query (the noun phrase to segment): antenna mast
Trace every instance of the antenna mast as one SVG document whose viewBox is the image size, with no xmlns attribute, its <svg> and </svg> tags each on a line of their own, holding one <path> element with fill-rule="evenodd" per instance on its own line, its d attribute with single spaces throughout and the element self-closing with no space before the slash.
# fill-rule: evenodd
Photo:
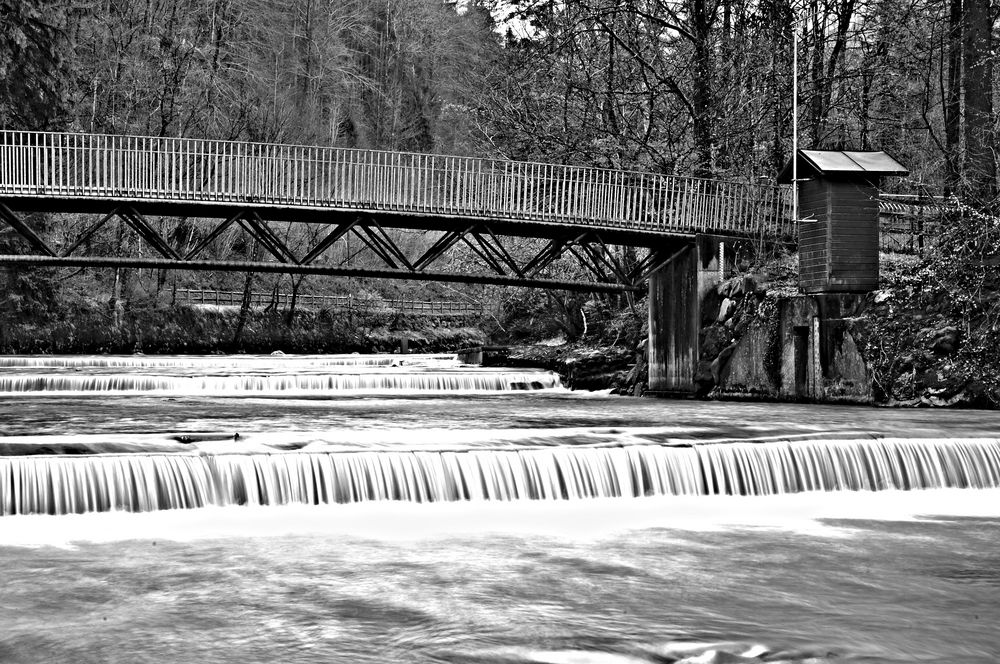
<svg viewBox="0 0 1000 664">
<path fill-rule="evenodd" d="M 792 97 L 792 127 L 793 131 L 792 142 L 792 218 L 793 224 L 797 224 L 799 215 L 797 158 L 798 150 L 798 93 L 797 89 L 798 47 L 797 25 L 796 16 L 793 9 L 792 32 L 793 66 L 792 79 L 793 84 Z"/>
</svg>

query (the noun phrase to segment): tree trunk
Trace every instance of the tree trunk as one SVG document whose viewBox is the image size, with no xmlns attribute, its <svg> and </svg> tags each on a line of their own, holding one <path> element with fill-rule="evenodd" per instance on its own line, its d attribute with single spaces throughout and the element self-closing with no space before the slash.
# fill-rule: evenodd
<svg viewBox="0 0 1000 664">
<path fill-rule="evenodd" d="M 232 345 L 234 350 L 238 351 L 243 333 L 252 303 L 252 288 L 254 273 L 247 272 L 245 278 L 240 310 L 232 341 Z"/>
<path fill-rule="evenodd" d="M 239 350 L 242 335 L 248 318 L 252 303 L 252 291 L 254 272 L 247 272 L 245 279 L 240 310 L 232 342 L 233 350 Z M 259 256 L 260 250 L 259 245 L 256 241 L 252 241 L 251 252 L 251 261 L 257 261 L 261 257 Z"/>
<path fill-rule="evenodd" d="M 950 0 L 947 63 L 947 85 L 943 110 L 944 118 L 946 161 L 944 192 L 946 196 L 958 192 L 961 176 L 960 142 L 961 120 L 962 25 L 962 0 Z"/>
<path fill-rule="evenodd" d="M 821 16 L 821 11 L 818 1 L 814 0 L 810 5 L 810 12 L 812 20 L 812 54 L 810 66 L 811 90 L 811 96 L 809 102 L 810 116 L 809 133 L 811 140 L 811 147 L 815 148 L 819 147 L 823 129 L 823 122 L 825 115 L 823 107 L 823 84 L 826 37 L 824 25 L 825 16 Z"/>
<path fill-rule="evenodd" d="M 996 164 L 993 152 L 995 140 L 992 94 L 992 79 L 993 75 L 990 0 L 965 0 L 963 16 L 963 67 L 965 98 L 965 150 L 964 177 L 966 184 L 966 196 L 977 206 L 991 205 L 996 195 Z"/>
<path fill-rule="evenodd" d="M 779 172 L 784 166 L 786 159 L 786 150 L 785 141 L 790 133 L 789 127 L 791 115 L 791 89 L 789 82 L 792 76 L 792 56 L 790 51 L 792 40 L 787 31 L 787 26 L 792 25 L 792 30 L 798 30 L 792 19 L 792 13 L 788 0 L 772 0 L 769 6 L 769 21 L 771 28 L 770 38 L 775 47 L 771 52 L 771 81 L 770 85 L 771 125 L 770 172 Z"/>
<path fill-rule="evenodd" d="M 295 276 L 291 276 L 292 288 L 288 311 L 286 315 L 286 327 L 291 328 L 293 325 L 297 301 L 297 295 L 301 285 L 306 275 L 301 275 L 296 278 Z"/>
<path fill-rule="evenodd" d="M 715 133 L 715 104 L 713 98 L 713 80 L 714 66 L 711 39 L 711 30 L 715 16 L 709 12 L 707 0 L 690 0 L 691 10 L 690 16 L 694 44 L 694 73 L 692 103 L 694 114 L 693 138 L 697 161 L 694 173 L 696 177 L 712 178 L 714 170 L 713 158 Z"/>
</svg>

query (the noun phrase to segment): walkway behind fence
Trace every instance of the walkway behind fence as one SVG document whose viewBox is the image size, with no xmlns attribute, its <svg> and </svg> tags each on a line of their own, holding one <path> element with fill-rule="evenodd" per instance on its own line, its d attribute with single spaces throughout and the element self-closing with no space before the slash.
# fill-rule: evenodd
<svg viewBox="0 0 1000 664">
<path fill-rule="evenodd" d="M 479 303 L 450 300 L 429 301 L 398 298 L 386 299 L 348 295 L 301 294 L 296 295 L 296 306 L 349 311 L 365 311 L 384 310 L 411 315 L 446 317 L 478 317 L 488 314 L 488 307 Z M 177 302 L 188 304 L 201 304 L 227 306 L 238 306 L 242 304 L 244 295 L 242 291 L 230 291 L 178 288 L 175 292 Z M 292 293 L 250 292 L 250 306 L 257 307 L 273 306 L 282 309 L 291 306 Z"/>
</svg>

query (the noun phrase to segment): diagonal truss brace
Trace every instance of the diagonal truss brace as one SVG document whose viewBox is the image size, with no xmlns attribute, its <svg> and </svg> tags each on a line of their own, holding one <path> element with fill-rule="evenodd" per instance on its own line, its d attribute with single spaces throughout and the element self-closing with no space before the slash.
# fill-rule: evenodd
<svg viewBox="0 0 1000 664">
<path fill-rule="evenodd" d="M 301 264 L 300 262 L 284 243 L 254 210 L 240 217 L 236 221 L 250 235 L 264 246 L 273 257 L 281 263 Z"/>
<path fill-rule="evenodd" d="M 460 241 L 476 227 L 471 226 L 461 231 L 449 231 L 444 234 L 413 263 L 414 270 L 421 271 L 431 263 L 442 256 L 453 246 Z"/>
<path fill-rule="evenodd" d="M 103 217 L 83 232 L 76 241 L 62 252 L 61 256 L 65 257 L 71 255 L 77 249 L 91 238 L 95 232 L 102 227 L 113 217 L 117 215 L 117 208 Z"/>
<path fill-rule="evenodd" d="M 12 228 L 27 241 L 35 250 L 44 255 L 52 257 L 57 255 L 43 240 L 12 211 L 0 202 L 0 221 L 4 222 Z"/>
<path fill-rule="evenodd" d="M 214 229 L 183 257 L 183 260 L 191 260 L 195 258 L 227 229 L 242 218 L 245 212 L 241 212 L 219 223 Z"/>
<path fill-rule="evenodd" d="M 396 269 L 401 265 L 410 272 L 415 272 L 413 265 L 402 251 L 376 220 L 370 219 L 369 224 L 362 226 L 360 232 L 357 227 L 352 229 L 353 233 L 390 267 Z"/>
<path fill-rule="evenodd" d="M 342 238 L 360 222 L 360 217 L 349 222 L 338 225 L 322 239 L 305 255 L 300 264 L 307 265 L 311 264 L 330 247 Z"/>
<path fill-rule="evenodd" d="M 649 278 L 649 276 L 664 266 L 670 263 L 688 248 L 685 247 L 668 253 L 658 249 L 654 249 L 628 273 L 627 283 L 636 284 L 640 284 Z"/>
<path fill-rule="evenodd" d="M 524 272 L 491 229 L 486 227 L 483 232 L 474 233 L 473 236 L 482 251 L 481 253 L 466 239 L 467 244 L 500 274 L 505 274 L 504 266 L 519 277 L 524 278 Z"/>
<path fill-rule="evenodd" d="M 116 210 L 115 214 L 131 227 L 151 246 L 166 259 L 181 260 L 179 253 L 164 240 L 158 231 L 152 227 L 146 219 L 132 208 L 123 207 Z"/>
</svg>

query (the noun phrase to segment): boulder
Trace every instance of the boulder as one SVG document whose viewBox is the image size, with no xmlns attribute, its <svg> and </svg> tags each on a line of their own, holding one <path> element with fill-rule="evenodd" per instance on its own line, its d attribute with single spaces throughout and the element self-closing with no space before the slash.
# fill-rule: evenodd
<svg viewBox="0 0 1000 664">
<path fill-rule="evenodd" d="M 714 359 L 732 341 L 728 330 L 724 326 L 714 325 L 702 330 L 700 340 L 700 356 L 708 360 Z"/>
<path fill-rule="evenodd" d="M 700 397 L 707 396 L 715 386 L 716 382 L 713 372 L 713 363 L 706 360 L 698 361 L 697 369 L 694 378 L 696 396 Z"/>
<path fill-rule="evenodd" d="M 718 385 L 721 381 L 721 373 L 725 368 L 730 358 L 738 347 L 738 343 L 733 343 L 723 349 L 718 356 L 712 361 L 710 370 L 714 381 Z"/>
<path fill-rule="evenodd" d="M 732 316 L 735 310 L 735 301 L 729 298 L 725 298 L 720 305 L 718 316 L 716 318 L 716 322 L 722 323 Z"/>
<path fill-rule="evenodd" d="M 708 291 L 703 298 L 701 304 L 701 308 L 702 326 L 710 325 L 718 319 L 721 305 L 726 298 L 720 294 L 717 288 Z"/>
<path fill-rule="evenodd" d="M 947 326 L 934 331 L 930 346 L 932 351 L 937 355 L 948 355 L 957 350 L 959 343 L 959 333 L 956 327 L 951 326 Z"/>
<path fill-rule="evenodd" d="M 947 382 L 944 376 L 937 371 L 929 368 L 928 370 L 916 372 L 914 378 L 915 385 L 919 388 L 924 389 L 938 389 L 946 386 Z"/>
</svg>

